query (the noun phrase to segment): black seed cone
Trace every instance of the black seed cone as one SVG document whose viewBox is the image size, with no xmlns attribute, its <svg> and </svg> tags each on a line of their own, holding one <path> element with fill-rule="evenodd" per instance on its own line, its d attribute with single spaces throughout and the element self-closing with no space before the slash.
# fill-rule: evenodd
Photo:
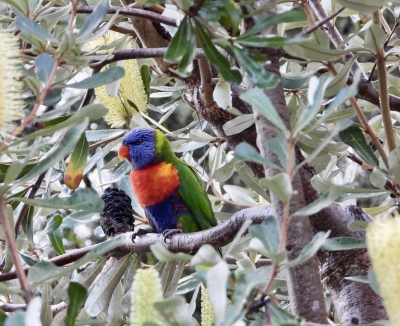
<svg viewBox="0 0 400 326">
<path fill-rule="evenodd" d="M 129 232 L 134 230 L 134 219 L 133 214 L 134 212 L 131 205 L 131 199 L 124 191 L 117 188 L 110 188 L 109 186 L 101 197 L 105 204 L 103 211 L 100 214 L 100 224 L 103 230 L 107 237 L 111 237 L 121 233 Z"/>
</svg>

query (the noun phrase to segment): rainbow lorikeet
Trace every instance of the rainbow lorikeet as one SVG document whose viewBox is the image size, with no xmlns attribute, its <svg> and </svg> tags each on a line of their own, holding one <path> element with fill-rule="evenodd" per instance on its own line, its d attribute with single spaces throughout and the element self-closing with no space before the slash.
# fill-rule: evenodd
<svg viewBox="0 0 400 326">
<path fill-rule="evenodd" d="M 139 203 L 143 208 L 152 229 L 141 229 L 132 236 L 133 241 L 135 236 L 150 232 L 163 233 L 164 239 L 175 233 L 184 232 L 194 232 L 207 229 L 217 225 L 211 206 L 202 181 L 193 169 L 175 155 L 166 136 L 161 131 L 148 128 L 139 127 L 132 130 L 126 134 L 118 151 L 119 157 L 128 159 L 131 165 L 130 179 Z"/>
</svg>

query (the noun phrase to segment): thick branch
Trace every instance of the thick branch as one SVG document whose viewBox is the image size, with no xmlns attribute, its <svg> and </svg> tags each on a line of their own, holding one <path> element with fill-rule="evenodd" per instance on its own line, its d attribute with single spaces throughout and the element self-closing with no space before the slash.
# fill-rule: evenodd
<svg viewBox="0 0 400 326">
<path fill-rule="evenodd" d="M 305 263 L 288 270 L 288 287 L 292 311 L 311 322 L 322 323 L 326 322 L 323 291 L 319 273 L 319 266 L 317 257 L 313 257 Z M 289 220 L 288 213 L 292 214 L 302 208 L 306 205 L 301 183 L 300 176 L 296 173 L 292 178 L 292 188 L 296 190 L 292 197 L 288 208 L 271 192 L 271 198 L 275 213 L 274 215 L 279 219 L 282 231 L 288 230 L 282 235 L 286 235 L 285 247 L 288 253 L 288 259 L 291 260 L 295 259 L 303 248 L 310 242 L 313 236 L 313 231 L 308 218 L 300 217 L 295 217 Z M 267 129 L 262 126 L 270 124 L 267 118 L 256 111 L 254 113 L 256 121 L 257 139 L 261 154 L 270 161 L 280 166 L 281 162 L 275 153 L 268 148 L 267 141 L 277 136 L 275 132 Z M 266 93 L 274 105 L 275 109 L 290 131 L 290 124 L 289 113 L 286 104 L 283 88 L 281 82 L 273 89 L 266 90 Z M 279 74 L 279 50 L 271 49 L 265 53 L 271 64 L 265 66 L 265 68 Z M 266 173 L 270 176 L 276 175 L 278 171 L 271 169 L 266 169 Z M 307 297 L 307 301 L 303 300 Z"/>
<path fill-rule="evenodd" d="M 231 242 L 246 219 L 251 219 L 254 224 L 259 224 L 268 216 L 272 214 L 272 208 L 269 206 L 259 206 L 242 210 L 236 213 L 229 219 L 223 223 L 213 228 L 199 232 L 174 235 L 165 245 L 168 250 L 175 252 L 180 252 L 193 253 L 203 245 L 207 243 L 217 247 L 224 246 Z M 149 234 L 142 236 L 134 244 L 131 240 L 132 233 L 126 233 L 126 242 L 112 253 L 119 256 L 134 252 L 149 252 L 151 245 L 157 242 L 162 242 L 163 238 L 162 234 Z M 73 251 L 48 260 L 58 266 L 62 266 L 75 261 L 97 247 L 97 244 Z M 0 282 L 11 280 L 16 278 L 16 272 L 11 272 L 6 274 L 0 275 Z M 30 267 L 24 267 L 25 274 L 29 271 Z"/>
<path fill-rule="evenodd" d="M 368 284 L 359 283 L 346 280 L 345 277 L 359 275 L 367 275 L 369 269 L 371 264 L 366 250 L 353 250 L 349 251 L 319 252 L 318 257 L 320 261 L 321 271 L 323 281 L 331 293 L 338 316 L 342 325 L 350 325 L 356 320 L 361 324 L 371 323 L 378 320 L 386 320 L 387 316 L 383 305 L 382 298 L 375 293 Z M 358 207 L 352 206 L 347 206 L 334 202 L 329 207 L 310 217 L 310 220 L 315 232 L 331 230 L 330 237 L 336 237 L 343 236 L 365 239 L 365 232 L 359 231 L 353 232 L 348 229 L 348 224 L 356 220 L 371 221 L 371 217 Z M 317 192 L 312 186 L 310 181 L 314 174 L 314 170 L 306 165 L 300 171 L 303 190 L 308 205 L 319 197 Z M 298 162 L 304 159 L 298 151 Z"/>
</svg>

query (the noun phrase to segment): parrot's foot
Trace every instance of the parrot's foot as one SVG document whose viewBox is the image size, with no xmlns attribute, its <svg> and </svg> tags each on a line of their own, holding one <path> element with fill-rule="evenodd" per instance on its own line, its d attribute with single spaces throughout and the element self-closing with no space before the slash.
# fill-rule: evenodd
<svg viewBox="0 0 400 326">
<path fill-rule="evenodd" d="M 180 233 L 184 233 L 183 232 L 181 229 L 165 229 L 167 230 L 163 231 L 162 236 L 163 234 L 163 240 L 166 244 L 166 240 L 170 238 L 172 235 Z"/>
<path fill-rule="evenodd" d="M 132 234 L 131 239 L 133 243 L 135 242 L 134 239 L 138 236 L 144 235 L 150 233 L 154 233 L 154 230 L 150 228 L 144 229 L 139 228 L 137 231 Z"/>
</svg>

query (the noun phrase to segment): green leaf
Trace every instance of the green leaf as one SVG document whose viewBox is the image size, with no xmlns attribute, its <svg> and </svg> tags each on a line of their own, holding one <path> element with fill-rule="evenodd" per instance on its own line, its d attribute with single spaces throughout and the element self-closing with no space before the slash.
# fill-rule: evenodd
<svg viewBox="0 0 400 326">
<path fill-rule="evenodd" d="M 269 216 L 259 225 L 252 225 L 249 227 L 249 231 L 252 237 L 260 240 L 263 246 L 265 251 L 267 251 L 271 255 L 275 255 L 278 251 L 279 244 L 280 240 L 280 234 L 278 224 L 276 218 L 273 216 Z M 249 247 L 252 247 L 251 243 Z"/>
<path fill-rule="evenodd" d="M 268 15 L 268 19 L 263 19 L 262 21 L 258 21 L 254 26 L 249 29 L 243 34 L 236 38 L 238 40 L 245 40 L 251 36 L 265 32 L 267 29 L 280 23 L 287 23 L 294 22 L 303 21 L 307 20 L 307 16 L 305 15 L 304 11 L 293 10 L 289 10 L 279 14 L 272 15 Z"/>
<path fill-rule="evenodd" d="M 121 284 L 121 282 L 119 282 L 116 287 L 111 298 L 107 313 L 107 325 L 110 326 L 119 326 L 124 324 L 124 320 L 123 301 L 125 293 L 123 288 Z"/>
<path fill-rule="evenodd" d="M 283 264 L 282 265 L 287 268 L 292 268 L 301 264 L 305 262 L 314 256 L 317 252 L 326 242 L 328 237 L 330 233 L 330 231 L 326 232 L 319 232 L 314 235 L 313 238 L 310 243 L 309 243 L 303 248 L 298 256 L 294 259 L 290 261 Z"/>
<path fill-rule="evenodd" d="M 334 0 L 341 5 L 354 10 L 358 12 L 365 13 L 371 13 L 379 9 L 383 6 L 384 2 L 383 0 Z"/>
<path fill-rule="evenodd" d="M 62 215 L 56 214 L 51 217 L 51 218 L 47 223 L 45 229 L 42 231 L 45 233 L 49 233 L 54 231 L 59 228 L 62 223 L 63 219 Z"/>
<path fill-rule="evenodd" d="M 238 30 L 240 23 L 241 18 L 240 16 L 240 12 L 234 0 L 221 0 L 221 2 L 228 13 L 230 17 L 231 21 L 232 34 L 231 34 L 233 37 L 237 35 Z"/>
<path fill-rule="evenodd" d="M 360 157 L 363 160 L 369 165 L 379 167 L 379 162 L 377 158 L 372 150 L 366 141 L 364 136 L 359 127 L 353 125 L 338 133 L 340 137 L 343 142 L 351 147 Z"/>
<path fill-rule="evenodd" d="M 60 228 L 57 229 L 51 232 L 48 232 L 47 234 L 51 243 L 53 247 L 59 255 L 65 254 L 66 253 L 62 239 L 62 233 Z"/>
<path fill-rule="evenodd" d="M 367 276 L 352 276 L 348 277 L 345 277 L 346 280 L 362 283 L 367 284 L 369 284 L 369 281 Z"/>
<path fill-rule="evenodd" d="M 228 278 L 230 273 L 228 265 L 225 261 L 221 260 L 219 263 L 212 267 L 207 271 L 206 280 L 207 288 L 210 301 L 213 309 L 215 321 L 214 325 L 221 325 L 224 316 L 227 304 L 227 288 Z"/>
<path fill-rule="evenodd" d="M 18 180 L 18 184 L 21 184 L 34 178 L 47 170 L 57 162 L 61 160 L 65 156 L 72 150 L 74 146 L 88 126 L 88 119 L 86 118 L 83 122 L 79 124 L 75 127 L 71 129 L 61 142 L 52 148 L 42 160 L 31 170 L 24 176 Z"/>
<path fill-rule="evenodd" d="M 266 201 L 270 203 L 271 201 L 270 197 L 266 194 L 265 190 L 260 186 L 258 181 L 250 171 L 250 170 L 247 166 L 243 164 L 240 168 L 237 169 L 237 171 L 241 180 L 251 189 L 266 200 Z"/>
<path fill-rule="evenodd" d="M 125 75 L 125 71 L 123 67 L 115 66 L 117 67 L 112 67 L 106 70 L 93 75 L 79 82 L 71 84 L 67 84 L 66 87 L 80 89 L 90 89 L 109 84 L 120 79 Z"/>
<path fill-rule="evenodd" d="M 31 267 L 28 273 L 28 282 L 33 285 L 37 285 L 46 282 L 59 278 L 60 276 L 67 275 L 71 274 L 74 270 L 78 268 L 84 264 L 105 254 L 116 248 L 124 243 L 125 239 L 123 236 L 118 236 L 110 240 L 105 241 L 84 256 L 80 258 L 72 264 L 67 267 L 58 267 L 54 264 L 50 262 L 46 261 L 42 261 Z"/>
<path fill-rule="evenodd" d="M 35 62 L 35 73 L 41 82 L 46 83 L 48 81 L 52 71 L 55 64 L 53 57 L 46 53 L 43 53 L 36 57 Z"/>
<path fill-rule="evenodd" d="M 236 59 L 242 68 L 248 75 L 256 87 L 263 88 L 273 88 L 278 84 L 279 80 L 276 74 L 269 71 L 257 62 L 258 56 L 259 54 L 246 48 L 240 49 L 237 47 L 232 47 L 233 55 Z"/>
<path fill-rule="evenodd" d="M 34 211 L 34 207 L 30 206 L 29 206 L 26 211 L 23 217 L 22 216 L 21 227 L 23 231 L 26 235 L 28 239 L 32 244 L 33 240 L 33 225 Z"/>
<path fill-rule="evenodd" d="M 253 36 L 249 36 L 244 39 L 236 39 L 235 41 L 240 44 L 244 46 L 260 48 L 265 47 L 281 47 L 287 45 L 296 44 L 300 43 L 304 41 L 304 39 L 297 37 L 289 38 L 291 37 L 267 37 Z"/>
<path fill-rule="evenodd" d="M 147 102 L 149 103 L 150 94 L 150 90 L 151 76 L 149 67 L 146 65 L 142 65 L 140 68 L 140 73 L 144 87 L 147 97 Z"/>
<path fill-rule="evenodd" d="M 14 313 L 5 320 L 4 325 L 5 326 L 24 326 L 26 325 L 25 320 L 25 315 L 26 315 L 25 311 L 17 311 Z"/>
<path fill-rule="evenodd" d="M 365 239 L 354 238 L 350 237 L 335 237 L 337 238 L 332 238 L 328 239 L 322 247 L 321 249 L 328 251 L 353 250 L 351 249 L 362 249 L 366 248 L 366 244 Z"/>
<path fill-rule="evenodd" d="M 301 164 L 297 165 L 296 169 L 298 169 L 304 165 L 307 161 L 311 161 L 317 157 L 329 144 L 334 137 L 344 129 L 345 129 L 354 123 L 352 121 L 348 119 L 344 119 L 344 120 L 339 121 L 328 133 L 325 137 L 318 145 L 312 153 L 307 156 L 307 160 L 304 160 Z"/>
<path fill-rule="evenodd" d="M 228 306 L 222 326 L 230 326 L 235 324 L 235 322 L 244 318 L 247 312 L 248 308 L 246 304 L 247 299 L 254 289 L 264 286 L 267 280 L 265 274 L 265 270 L 261 269 L 253 270 L 239 270 L 241 269 L 235 271 L 235 284 L 234 293 L 231 298 L 232 304 Z"/>
<path fill-rule="evenodd" d="M 351 222 L 347 225 L 347 227 L 348 229 L 353 232 L 358 231 L 366 231 L 366 229 L 370 222 L 359 220 L 355 220 Z"/>
<path fill-rule="evenodd" d="M 298 117 L 295 125 L 293 128 L 293 133 L 296 134 L 308 125 L 315 117 L 321 108 L 321 106 L 325 96 L 325 91 L 327 87 L 330 80 L 331 79 L 327 76 L 319 78 L 313 76 L 309 82 L 309 92 L 308 96 L 309 98 L 310 106 L 299 111 Z"/>
<path fill-rule="evenodd" d="M 373 268 L 371 268 L 368 270 L 368 274 L 367 274 L 370 285 L 373 291 L 377 294 L 381 296 L 381 293 L 379 284 L 375 274 Z"/>
<path fill-rule="evenodd" d="M 157 243 L 151 245 L 150 247 L 151 251 L 157 259 L 158 261 L 165 262 L 176 260 L 185 260 L 190 261 L 192 258 L 192 256 L 188 254 L 182 253 L 175 253 L 171 252 L 167 249 L 164 246 L 161 242 L 155 242 Z"/>
<path fill-rule="evenodd" d="M 29 36 L 36 38 L 41 41 L 58 43 L 58 40 L 50 34 L 42 27 L 33 21 L 25 17 L 19 16 L 15 19 L 15 23 L 19 30 L 23 33 Z"/>
<path fill-rule="evenodd" d="M 277 127 L 283 132 L 288 133 L 288 131 L 284 123 L 274 107 L 272 103 L 262 89 L 258 88 L 254 88 L 240 95 L 240 98 L 245 101 L 252 105 L 254 109 L 255 109 L 273 124 Z"/>
<path fill-rule="evenodd" d="M 90 212 L 100 212 L 104 206 L 104 202 L 100 198 L 97 192 L 92 188 L 81 188 L 76 191 L 68 198 L 63 198 L 55 197 L 48 199 L 37 199 L 19 198 L 18 200 L 33 206 L 45 207 L 49 208 L 60 209 L 72 209 L 79 210 L 81 209 Z"/>
<path fill-rule="evenodd" d="M 195 51 L 196 39 L 194 31 L 192 26 L 189 21 L 190 17 L 186 16 L 181 22 L 179 26 L 178 30 L 172 39 L 168 48 L 164 56 L 164 61 L 172 63 L 178 63 L 178 69 L 169 69 L 175 73 L 182 77 L 189 77 L 191 69 L 193 60 L 195 56 Z"/>
<path fill-rule="evenodd" d="M 65 326 L 74 326 L 76 318 L 80 310 L 83 306 L 85 302 L 87 295 L 87 291 L 85 287 L 78 283 L 70 282 L 68 289 L 68 294 L 69 302 L 66 315 Z"/>
<path fill-rule="evenodd" d="M 282 172 L 271 177 L 266 177 L 260 180 L 260 185 L 265 188 L 266 188 L 272 193 L 276 196 L 284 203 L 288 203 L 291 198 L 293 193 L 292 184 L 290 178 L 287 173 Z"/>
<path fill-rule="evenodd" d="M 314 41 L 303 41 L 302 43 L 289 45 L 283 47 L 285 51 L 292 55 L 318 61 L 327 61 L 339 56 L 341 56 L 346 53 L 355 51 L 360 49 L 355 49 L 354 48 L 346 50 L 342 50 L 330 49 L 324 47 L 320 45 Z M 365 48 L 360 50 L 364 50 L 365 52 Z"/>
<path fill-rule="evenodd" d="M 183 296 L 177 296 L 172 298 L 171 298 L 158 302 L 154 303 L 154 308 L 160 312 L 160 318 L 164 321 L 166 325 L 182 326 L 186 326 L 190 324 L 190 321 L 187 307 L 186 306 L 186 301 Z"/>
<path fill-rule="evenodd" d="M 304 319 L 291 314 L 288 310 L 282 308 L 275 305 L 275 303 L 270 302 L 267 304 L 267 308 L 269 312 L 274 325 L 291 326 L 299 326 L 303 325 L 304 321 Z"/>
<path fill-rule="evenodd" d="M 328 97 L 332 97 L 346 86 L 348 78 L 348 76 L 351 70 L 351 68 L 354 62 L 361 54 L 357 54 L 359 55 L 354 55 L 351 59 L 347 61 L 345 65 L 340 66 L 337 73 L 330 82 L 325 92 L 325 96 Z M 358 77 L 355 82 L 357 83 L 358 79 Z"/>
<path fill-rule="evenodd" d="M 124 129 L 108 129 L 106 130 L 89 130 L 85 132 L 86 138 L 88 142 L 95 142 L 102 141 L 108 139 L 121 137 L 128 131 Z"/>
<path fill-rule="evenodd" d="M 213 66 L 215 66 L 218 71 L 221 75 L 224 80 L 230 83 L 236 84 L 242 82 L 242 76 L 239 70 L 232 68 L 229 62 L 216 48 L 212 42 L 212 37 L 206 32 L 201 23 L 196 19 L 194 19 L 196 27 L 196 32 L 200 43 L 204 50 L 205 54 L 207 58 Z"/>
<path fill-rule="evenodd" d="M 73 152 L 64 175 L 64 181 L 67 186 L 71 189 L 76 189 L 79 185 L 83 178 L 83 174 L 87 161 L 87 157 L 89 153 L 89 146 L 87 141 L 85 135 L 82 135 L 80 139 L 77 143 Z"/>
<path fill-rule="evenodd" d="M 187 15 L 181 22 L 179 26 L 177 31 L 172 39 L 164 56 L 164 61 L 171 63 L 178 63 L 183 58 L 186 53 L 187 49 L 186 43 L 186 31 L 188 27 L 188 19 Z"/>
<path fill-rule="evenodd" d="M 93 11 L 89 16 L 80 30 L 79 35 L 78 33 L 77 40 L 78 42 L 83 40 L 88 36 L 95 30 L 104 19 L 108 11 L 108 0 L 101 0 L 94 10 Z"/>
<path fill-rule="evenodd" d="M 89 316 L 94 317 L 101 313 L 103 310 L 109 303 L 113 293 L 117 285 L 120 281 L 126 269 L 129 265 L 130 259 L 131 254 L 129 254 L 121 258 L 111 266 L 103 276 L 94 283 L 93 283 L 91 291 L 85 303 L 85 309 Z"/>
<path fill-rule="evenodd" d="M 389 161 L 390 170 L 397 182 L 400 184 L 400 146 L 396 148 L 396 149 L 389 153 L 388 161 Z"/>
<path fill-rule="evenodd" d="M 330 206 L 334 200 L 335 201 L 338 197 L 347 192 L 347 189 L 345 187 L 333 185 L 327 192 L 322 195 L 316 200 L 293 214 L 295 216 L 309 216 L 317 213 L 321 210 L 325 208 Z"/>
<path fill-rule="evenodd" d="M 245 142 L 242 142 L 235 147 L 234 152 L 234 157 L 244 161 L 257 163 L 260 164 L 275 168 L 279 170 L 283 170 L 280 167 L 271 162 L 267 160 L 251 145 Z"/>
<path fill-rule="evenodd" d="M 38 137 L 43 137 L 48 135 L 52 135 L 55 132 L 67 127 L 74 126 L 80 123 L 86 118 L 93 120 L 97 120 L 103 117 L 107 113 L 108 109 L 104 106 L 100 104 L 91 104 L 82 108 L 71 116 L 71 117 L 64 121 L 51 127 L 49 127 L 39 130 L 28 135 L 18 139 L 12 142 L 12 147 L 22 142 L 26 142 L 26 141 L 34 139 Z"/>
<path fill-rule="evenodd" d="M 272 151 L 278 155 L 282 167 L 286 167 L 287 165 L 287 159 L 289 152 L 289 151 L 286 140 L 283 135 L 278 135 L 278 136 L 274 138 L 267 141 L 268 145 L 266 146 Z M 291 154 L 293 158 L 294 156 L 294 149 Z M 293 167 L 295 162 L 293 160 Z"/>
<path fill-rule="evenodd" d="M 239 116 L 231 120 L 230 120 L 223 125 L 223 129 L 227 137 L 228 136 L 229 136 L 237 134 L 245 130 L 250 127 L 254 124 L 254 115 L 252 114 L 245 114 L 240 116 Z"/>
</svg>

